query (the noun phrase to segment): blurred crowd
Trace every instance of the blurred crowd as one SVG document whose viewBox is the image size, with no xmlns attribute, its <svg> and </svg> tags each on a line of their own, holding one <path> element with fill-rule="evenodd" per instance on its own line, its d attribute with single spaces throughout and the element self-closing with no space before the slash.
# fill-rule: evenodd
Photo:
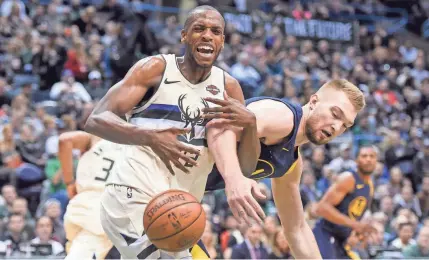
<svg viewBox="0 0 429 260">
<path fill-rule="evenodd" d="M 140 1 L 105 0 L 99 5 L 90 5 L 79 0 L 64 1 L 60 0 L 44 1 L 0 0 L 0 156 L 0 256 L 64 255 L 65 235 L 62 220 L 68 200 L 58 158 L 58 136 L 63 132 L 81 129 L 94 105 L 114 83 L 121 79 L 136 60 L 151 54 L 162 53 L 183 54 L 184 49 L 180 44 L 180 16 L 168 16 L 164 21 L 159 14 L 155 20 L 150 12 L 133 11 Z M 362 257 L 372 257 L 380 250 L 392 249 L 408 258 L 417 257 L 417 252 L 429 253 L 429 90 L 428 53 L 415 47 L 411 41 L 400 42 L 380 25 L 373 32 L 365 26 L 359 26 L 359 44 L 335 44 L 324 40 L 314 41 L 283 35 L 281 28 L 257 26 L 251 35 L 243 35 L 228 23 L 225 33 L 225 47 L 216 64 L 227 71 L 240 82 L 246 97 L 262 95 L 288 98 L 292 102 L 305 104 L 318 87 L 330 79 L 345 78 L 359 86 L 366 96 L 367 107 L 358 117 L 353 128 L 337 140 L 325 146 L 304 145 L 301 150 L 304 160 L 301 194 L 308 222 L 312 224 L 317 218 L 311 209 L 341 172 L 354 168 L 356 147 L 363 144 L 374 143 L 380 148 L 380 161 L 374 174 L 375 192 L 370 211 L 366 217 L 374 222 L 378 232 L 376 236 L 364 242 L 351 236 L 349 243 Z M 260 183 L 268 198 L 260 202 L 269 216 L 261 226 L 255 225 L 250 228 L 236 223 L 229 210 L 223 190 L 208 194 L 203 198 L 208 220 L 203 239 L 213 258 L 248 258 L 243 249 L 243 243 L 261 244 L 254 256 L 259 259 L 270 258 L 289 258 L 290 250 L 280 229 L 268 179 Z M 273 13 L 301 19 L 334 19 L 352 13 L 383 13 L 382 5 L 376 0 L 344 1 L 291 1 L 266 0 L 251 14 L 267 20 Z M 230 1 L 231 7 L 248 12 L 245 1 Z M 349 3 L 361 4 L 359 9 L 352 7 Z M 210 4 L 211 1 L 196 1 L 200 4 Z M 76 163 L 80 154 L 75 154 Z M 39 246 L 49 244 L 49 248 Z"/>
</svg>

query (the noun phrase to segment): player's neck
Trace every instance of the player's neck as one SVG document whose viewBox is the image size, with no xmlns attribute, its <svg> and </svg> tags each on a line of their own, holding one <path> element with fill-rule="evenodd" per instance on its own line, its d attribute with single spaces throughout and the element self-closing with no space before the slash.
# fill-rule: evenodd
<svg viewBox="0 0 429 260">
<path fill-rule="evenodd" d="M 209 75 L 211 71 L 211 67 L 204 68 L 200 66 L 188 55 L 184 55 L 183 57 L 179 57 L 177 58 L 177 62 L 179 69 L 184 77 L 191 83 L 193 84 L 197 84 L 204 81 Z"/>
<path fill-rule="evenodd" d="M 362 173 L 358 171 L 359 172 L 357 172 L 360 178 L 366 183 L 368 183 L 371 179 L 371 175 L 367 175 Z"/>
<path fill-rule="evenodd" d="M 309 107 L 306 105 L 305 104 L 302 108 L 303 115 L 302 115 L 299 127 L 298 132 L 296 137 L 295 146 L 300 146 L 304 144 L 309 142 L 309 141 L 305 133 L 305 129 L 306 123 L 309 113 Z"/>
</svg>

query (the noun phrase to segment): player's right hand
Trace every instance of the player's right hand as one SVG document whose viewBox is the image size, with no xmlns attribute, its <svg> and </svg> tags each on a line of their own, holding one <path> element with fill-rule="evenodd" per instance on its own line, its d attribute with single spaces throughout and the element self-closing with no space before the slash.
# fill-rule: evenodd
<svg viewBox="0 0 429 260">
<path fill-rule="evenodd" d="M 252 224 L 251 218 L 260 223 L 262 223 L 266 215 L 257 201 L 254 196 L 260 199 L 265 199 L 265 196 L 262 192 L 260 187 L 256 181 L 247 178 L 243 176 L 239 176 L 236 178 L 225 181 L 225 191 L 227 198 L 227 200 L 233 214 L 240 224 L 243 219 L 250 227 Z"/>
<path fill-rule="evenodd" d="M 175 175 L 172 164 L 179 169 L 186 173 L 189 173 L 189 169 L 182 163 L 178 160 L 182 159 L 184 162 L 193 166 L 197 166 L 197 161 L 189 157 L 189 154 L 199 155 L 200 151 L 192 147 L 186 145 L 178 140 L 176 136 L 188 134 L 192 129 L 170 128 L 162 130 L 156 130 L 152 133 L 149 147 L 150 146 L 155 154 L 157 154 L 164 163 L 172 175 Z"/>
</svg>

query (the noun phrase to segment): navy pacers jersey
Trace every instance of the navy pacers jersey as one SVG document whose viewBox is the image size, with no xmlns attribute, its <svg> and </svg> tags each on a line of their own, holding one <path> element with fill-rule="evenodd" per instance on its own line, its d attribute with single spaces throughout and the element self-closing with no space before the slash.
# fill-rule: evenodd
<svg viewBox="0 0 429 260">
<path fill-rule="evenodd" d="M 246 105 L 258 101 L 266 99 L 276 100 L 285 104 L 292 112 L 294 116 L 294 126 L 292 132 L 280 142 L 278 144 L 270 145 L 266 145 L 261 142 L 261 151 L 256 170 L 250 177 L 252 179 L 257 180 L 265 178 L 277 178 L 282 176 L 293 170 L 296 165 L 299 154 L 298 149 L 295 145 L 295 141 L 302 115 L 302 110 L 301 106 L 292 103 L 284 99 L 281 99 L 269 97 L 257 97 L 246 100 Z M 207 180 L 206 191 L 210 191 L 225 188 L 223 179 L 220 174 L 215 165 Z"/>
<path fill-rule="evenodd" d="M 354 220 L 358 221 L 362 219 L 363 215 L 369 206 L 370 201 L 371 202 L 373 194 L 373 187 L 372 182 L 365 183 L 356 172 L 352 171 L 352 173 L 355 179 L 355 188 L 353 192 L 346 195 L 342 201 L 335 208 L 345 215 Z M 346 241 L 352 231 L 352 229 L 348 227 L 335 224 L 325 219 L 321 219 L 317 225 L 321 225 L 322 229 L 328 232 L 334 236 L 338 241 Z"/>
</svg>

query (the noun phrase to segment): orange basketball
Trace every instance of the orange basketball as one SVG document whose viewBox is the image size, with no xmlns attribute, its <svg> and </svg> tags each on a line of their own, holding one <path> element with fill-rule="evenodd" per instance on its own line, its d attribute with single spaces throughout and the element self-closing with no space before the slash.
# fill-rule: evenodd
<svg viewBox="0 0 429 260">
<path fill-rule="evenodd" d="M 201 237 L 205 228 L 206 218 L 205 213 L 199 201 L 194 196 L 187 192 L 178 190 L 168 190 L 159 194 L 150 201 L 145 210 L 143 221 L 145 231 L 148 237 L 155 246 L 160 249 L 171 252 L 177 252 L 185 250 L 196 244 Z"/>
</svg>

